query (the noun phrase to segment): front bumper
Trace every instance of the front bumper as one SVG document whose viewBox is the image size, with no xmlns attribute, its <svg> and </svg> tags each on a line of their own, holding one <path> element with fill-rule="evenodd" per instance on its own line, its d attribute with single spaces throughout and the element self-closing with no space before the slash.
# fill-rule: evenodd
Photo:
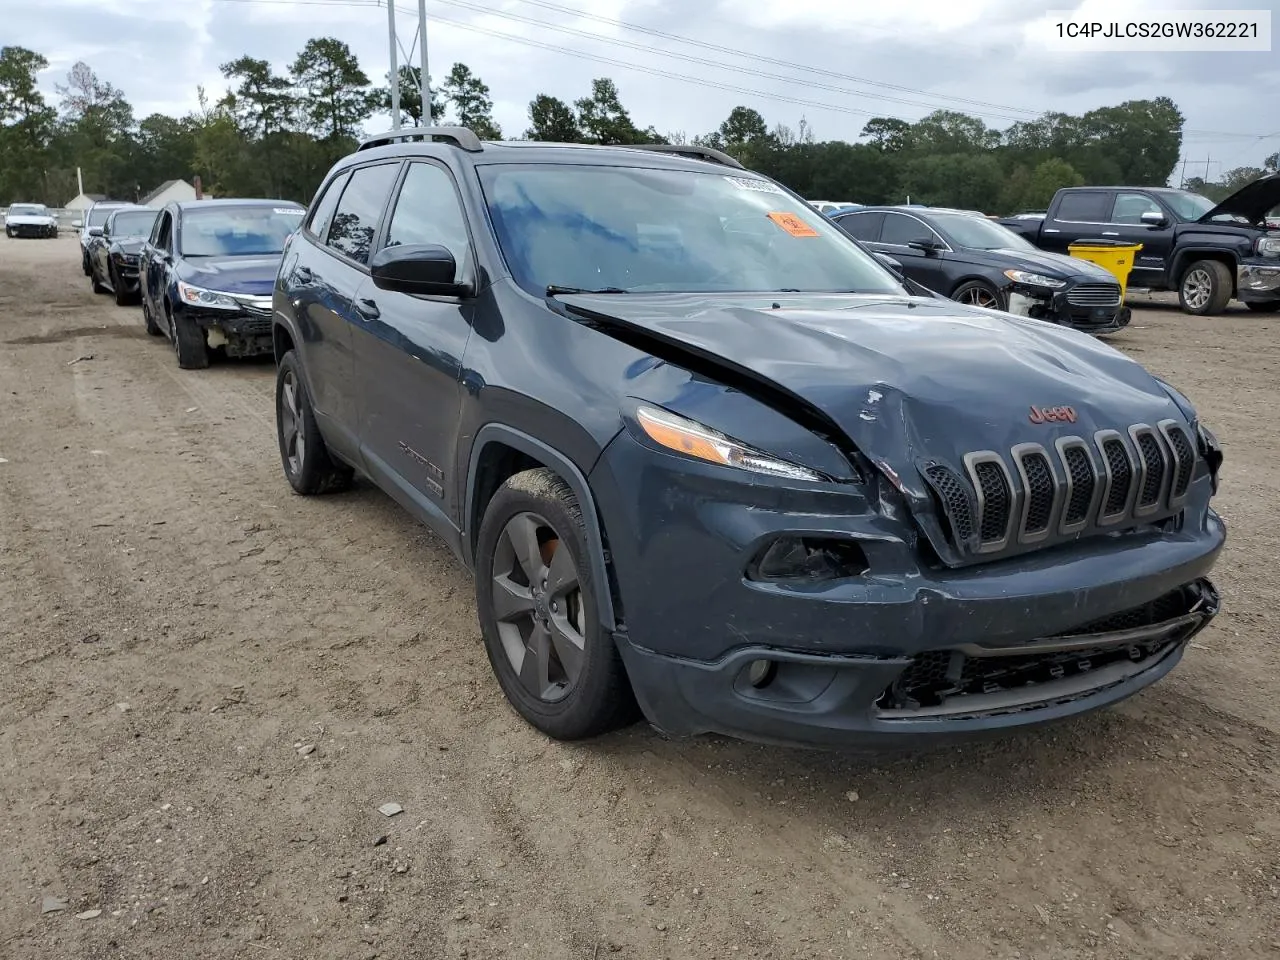
<svg viewBox="0 0 1280 960">
<path fill-rule="evenodd" d="M 56 225 L 42 224 L 5 224 L 6 233 L 16 238 L 39 239 L 50 238 L 57 235 L 58 229 Z"/>
<path fill-rule="evenodd" d="M 204 330 L 207 344 L 211 347 L 222 347 L 229 357 L 244 357 L 268 354 L 273 351 L 271 310 L 247 306 L 238 311 L 226 309 L 206 309 L 185 305 L 182 309 L 185 316 Z"/>
<path fill-rule="evenodd" d="M 1242 261 L 1237 265 L 1237 298 L 1243 302 L 1268 302 L 1280 300 L 1280 260 L 1256 258 Z"/>
<path fill-rule="evenodd" d="M 1065 326 L 1093 334 L 1113 333 L 1127 326 L 1131 317 L 1131 311 L 1120 302 L 1118 295 L 1115 303 L 1092 305 L 1072 304 L 1070 287 L 1055 292 L 1016 284 L 1008 293 L 1008 312 Z"/>
<path fill-rule="evenodd" d="M 1204 579 L 1226 540 L 1223 522 L 1207 508 L 1207 481 L 1189 501 L 1181 530 L 1098 537 L 976 567 L 948 571 L 925 563 L 910 521 L 893 518 L 894 510 L 871 510 L 860 495 L 778 482 L 649 450 L 624 431 L 608 447 L 590 476 L 609 546 L 623 622 L 616 639 L 638 699 L 650 722 L 672 736 L 713 732 L 768 742 L 837 746 L 874 745 L 995 730 L 1056 719 L 1110 704 L 1158 680 L 1177 663 L 1188 640 L 1216 614 L 1217 598 Z M 912 670 L 958 651 L 1017 658 L 1039 653 L 1045 639 L 1080 631 L 1087 624 L 1157 602 L 1182 589 L 1204 593 L 1192 619 L 1156 629 L 1157 646 L 1133 662 L 1042 683 L 1022 702 L 955 697 L 944 712 L 887 705 L 892 687 Z M 744 571 L 763 547 L 781 535 L 852 539 L 859 544 L 870 568 L 861 576 L 822 582 L 767 583 L 750 580 Z M 757 660 L 774 661 L 775 679 L 760 689 L 749 684 L 743 670 Z M 1125 649 L 1135 637 L 1090 628 L 1090 644 Z"/>
</svg>

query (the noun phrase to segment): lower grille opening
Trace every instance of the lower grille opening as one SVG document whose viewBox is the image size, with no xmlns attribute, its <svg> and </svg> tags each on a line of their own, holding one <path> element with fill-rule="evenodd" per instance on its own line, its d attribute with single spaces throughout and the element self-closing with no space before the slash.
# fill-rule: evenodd
<svg viewBox="0 0 1280 960">
<path fill-rule="evenodd" d="M 985 650 L 974 656 L 971 648 L 930 650 L 916 655 L 911 664 L 882 695 L 877 704 L 883 716 L 909 718 L 914 714 L 942 716 L 1021 711 L 1080 696 L 1097 688 L 1088 684 L 1088 674 L 1100 674 L 1099 687 L 1119 680 L 1159 661 L 1203 625 L 1216 610 L 1216 596 L 1207 582 L 1197 581 L 1139 607 L 1087 623 L 1067 632 L 1032 642 L 1044 644 L 1064 638 L 1091 638 L 1096 634 L 1096 643 L 1064 649 L 1025 652 L 1025 648 L 1011 647 L 1008 652 Z M 1187 623 L 1182 618 L 1198 611 L 1204 616 Z M 1128 668 L 1123 673 L 1107 668 Z"/>
</svg>

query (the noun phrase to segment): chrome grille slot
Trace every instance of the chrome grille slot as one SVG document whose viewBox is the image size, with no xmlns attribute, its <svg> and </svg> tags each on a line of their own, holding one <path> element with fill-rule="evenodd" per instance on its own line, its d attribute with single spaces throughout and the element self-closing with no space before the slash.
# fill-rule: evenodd
<svg viewBox="0 0 1280 960">
<path fill-rule="evenodd" d="M 1132 490 L 1134 468 L 1126 446 L 1118 433 L 1109 431 L 1099 435 L 1098 444 L 1103 458 L 1106 474 L 1106 486 L 1098 523 L 1105 524 L 1117 522 L 1126 514 Z"/>
<path fill-rule="evenodd" d="M 1070 305 L 1086 307 L 1103 306 L 1119 306 L 1121 299 L 1119 285 L 1104 283 L 1084 283 L 1078 285 L 1067 292 L 1066 300 Z"/>
<path fill-rule="evenodd" d="M 1048 456 L 1044 448 L 1036 444 L 1021 444 L 1013 448 L 1011 452 L 1022 483 L 1023 492 L 1019 539 L 1025 543 L 1038 541 L 1049 535 L 1055 507 L 1058 499 L 1058 484 Z"/>
<path fill-rule="evenodd" d="M 1172 458 L 1172 477 L 1169 493 L 1170 505 L 1177 505 L 1186 497 L 1194 474 L 1195 462 L 1195 449 L 1185 430 L 1174 421 L 1167 420 L 1161 422 L 1159 426 L 1167 442 Z"/>
<path fill-rule="evenodd" d="M 1071 533 L 1083 528 L 1089 520 L 1095 493 L 1098 489 L 1098 482 L 1093 461 L 1083 440 L 1079 438 L 1063 438 L 1058 445 L 1067 486 L 1066 501 L 1061 523 L 1062 533 Z"/>
<path fill-rule="evenodd" d="M 1004 548 L 1008 543 L 1013 516 L 1014 499 L 1011 479 L 1003 459 L 992 450 L 967 456 L 966 463 L 977 493 L 979 513 L 979 551 L 984 552 L 994 552 Z"/>
</svg>

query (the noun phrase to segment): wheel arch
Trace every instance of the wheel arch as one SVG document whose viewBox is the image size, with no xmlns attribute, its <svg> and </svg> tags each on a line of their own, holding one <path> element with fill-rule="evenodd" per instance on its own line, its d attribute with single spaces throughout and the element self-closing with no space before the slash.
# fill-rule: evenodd
<svg viewBox="0 0 1280 960">
<path fill-rule="evenodd" d="M 1224 264 L 1228 269 L 1231 278 L 1232 296 L 1237 294 L 1237 259 L 1233 252 L 1217 247 L 1202 247 L 1194 246 L 1177 251 L 1171 271 L 1171 288 L 1175 291 L 1180 289 L 1186 273 L 1194 263 L 1203 260 L 1215 260 Z"/>
<path fill-rule="evenodd" d="M 603 586 L 596 598 L 597 613 L 603 627 L 611 633 L 617 628 L 615 584 L 607 563 L 604 533 L 591 489 L 584 473 L 565 455 L 537 438 L 504 424 L 490 423 L 479 429 L 472 445 L 468 466 L 461 541 L 465 564 L 475 571 L 476 541 L 483 513 L 493 495 L 506 479 L 522 470 L 542 467 L 553 471 L 570 487 L 581 508 L 593 579 Z"/>
</svg>

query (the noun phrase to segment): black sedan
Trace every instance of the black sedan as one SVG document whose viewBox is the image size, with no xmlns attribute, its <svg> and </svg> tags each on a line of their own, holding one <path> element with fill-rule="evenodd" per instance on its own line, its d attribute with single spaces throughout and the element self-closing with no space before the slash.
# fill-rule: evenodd
<svg viewBox="0 0 1280 960">
<path fill-rule="evenodd" d="M 1113 332 L 1129 323 L 1129 311 L 1121 305 L 1121 290 L 1114 276 L 1099 266 L 1077 258 L 1043 252 L 1004 226 L 972 212 L 923 207 L 867 207 L 835 215 L 835 223 L 876 253 L 890 255 L 901 263 L 905 277 L 959 302 L 1049 321 L 1093 333 Z"/>
<path fill-rule="evenodd" d="M 152 231 L 159 212 L 151 207 L 120 207 L 111 212 L 102 228 L 102 232 L 90 238 L 87 250 L 94 293 L 113 293 L 118 306 L 134 302 L 139 292 L 139 259 L 142 248 Z"/>
<path fill-rule="evenodd" d="M 241 357 L 272 352 L 272 290 L 286 240 L 301 225 L 305 209 L 288 201 L 227 199 L 169 203 L 161 211 L 141 256 L 142 308 L 148 333 L 168 336 L 176 349 L 179 366 L 187 370 L 208 367 L 210 349 L 222 348 L 228 357 Z"/>
</svg>

